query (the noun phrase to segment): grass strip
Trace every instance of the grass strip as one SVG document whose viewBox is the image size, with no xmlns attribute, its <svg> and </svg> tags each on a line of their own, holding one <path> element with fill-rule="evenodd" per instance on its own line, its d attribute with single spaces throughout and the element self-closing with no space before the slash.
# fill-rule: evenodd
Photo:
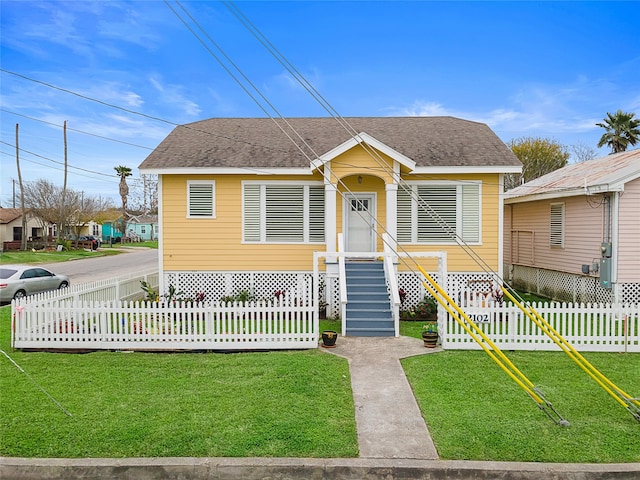
<svg viewBox="0 0 640 480">
<path fill-rule="evenodd" d="M 73 415 L 69 418 L 59 409 L 5 358 L 0 358 L 0 455 L 32 457 L 132 457 L 190 456 L 271 457 L 353 457 L 358 455 L 357 439 L 348 365 L 346 360 L 314 350 L 237 353 L 149 353 L 97 352 L 86 354 L 43 353 L 11 351 L 9 346 L 10 310 L 8 306 L 0 309 L 0 343 L 3 349 Z"/>
<path fill-rule="evenodd" d="M 440 353 L 403 359 L 402 364 L 441 457 L 445 459 L 578 463 L 623 463 L 640 461 L 640 424 L 562 352 L 506 352 L 514 364 L 538 386 L 558 411 L 572 423 L 570 427 L 558 427 L 540 410 L 533 400 L 501 371 L 483 351 L 448 351 Z M 633 394 L 640 392 L 640 354 L 584 353 L 585 357 L 617 384 Z"/>
</svg>

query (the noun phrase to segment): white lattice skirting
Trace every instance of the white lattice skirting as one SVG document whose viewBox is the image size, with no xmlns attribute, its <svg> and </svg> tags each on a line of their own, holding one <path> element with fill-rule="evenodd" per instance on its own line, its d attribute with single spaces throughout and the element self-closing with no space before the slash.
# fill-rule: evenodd
<svg viewBox="0 0 640 480">
<path fill-rule="evenodd" d="M 528 291 L 552 299 L 570 302 L 588 302 L 609 303 L 614 301 L 612 290 L 601 288 L 598 277 L 574 274 L 520 265 L 512 265 L 509 280 L 516 289 Z M 640 303 L 640 283 L 617 284 L 620 291 L 618 301 L 622 303 Z"/>
<path fill-rule="evenodd" d="M 171 285 L 185 296 L 193 298 L 204 292 L 204 301 L 219 301 L 224 297 L 235 296 L 244 292 L 256 300 L 272 300 L 277 292 L 285 292 L 285 295 L 294 295 L 298 298 L 312 299 L 313 272 L 182 272 L 174 271 L 164 273 L 164 285 L 165 291 Z M 480 291 L 492 283 L 490 275 L 481 273 L 449 273 L 447 292 L 454 298 L 458 298 L 461 292 L 469 290 Z M 398 286 L 405 291 L 406 297 L 402 307 L 406 308 L 416 305 L 426 295 L 420 273 L 400 272 L 398 276 Z M 327 316 L 334 318 L 340 314 L 340 295 L 338 279 L 321 274 L 319 289 L 320 300 L 327 303 Z M 431 275 L 440 283 L 437 273 L 432 271 Z"/>
</svg>

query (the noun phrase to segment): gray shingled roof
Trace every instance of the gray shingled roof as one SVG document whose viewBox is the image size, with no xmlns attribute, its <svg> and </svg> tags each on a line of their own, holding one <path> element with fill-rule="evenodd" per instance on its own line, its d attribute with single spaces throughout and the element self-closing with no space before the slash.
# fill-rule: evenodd
<svg viewBox="0 0 640 480">
<path fill-rule="evenodd" d="M 542 176 L 506 192 L 506 203 L 515 203 L 517 198 L 553 194 L 561 196 L 582 194 L 586 191 L 593 193 L 619 190 L 624 183 L 640 178 L 640 149 L 628 151 L 610 155 L 579 163 L 571 164 Z"/>
<path fill-rule="evenodd" d="M 157 170 L 179 168 L 231 168 L 235 167 L 272 168 L 309 168 L 310 162 L 276 125 L 271 118 L 214 118 L 176 127 L 141 164 L 139 168 Z M 449 117 L 358 117 L 344 119 L 357 133 L 365 133 L 416 162 L 416 166 L 483 166 L 506 167 L 520 166 L 520 162 L 506 145 L 485 124 Z M 333 117 L 319 118 L 291 118 L 285 119 L 319 157 L 352 137 Z M 301 141 L 282 119 L 276 120 L 300 146 Z M 317 157 L 307 149 L 303 147 L 313 161 Z"/>
</svg>

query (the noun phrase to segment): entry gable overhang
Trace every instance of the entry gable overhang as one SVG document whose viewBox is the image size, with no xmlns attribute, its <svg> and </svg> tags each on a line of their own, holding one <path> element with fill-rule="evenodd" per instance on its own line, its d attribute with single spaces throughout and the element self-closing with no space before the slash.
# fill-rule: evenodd
<svg viewBox="0 0 640 480">
<path fill-rule="evenodd" d="M 348 140 L 332 149 L 311 162 L 312 169 L 316 169 L 324 165 L 342 154 L 355 147 L 364 143 L 386 155 L 399 163 L 410 171 L 415 170 L 416 163 L 408 157 L 381 142 L 365 132 L 361 132 Z"/>
</svg>

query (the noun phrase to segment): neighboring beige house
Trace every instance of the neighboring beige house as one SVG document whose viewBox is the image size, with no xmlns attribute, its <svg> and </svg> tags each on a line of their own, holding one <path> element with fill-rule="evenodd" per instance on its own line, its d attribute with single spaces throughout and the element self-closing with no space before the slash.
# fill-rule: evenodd
<svg viewBox="0 0 640 480">
<path fill-rule="evenodd" d="M 3 248 L 5 242 L 21 241 L 23 237 L 22 210 L 18 208 L 4 208 L 0 207 L 0 248 Z M 29 210 L 25 214 L 27 219 L 26 228 L 27 235 L 26 240 L 31 241 L 43 240 L 44 236 L 42 225 L 37 219 L 29 214 Z"/>
<path fill-rule="evenodd" d="M 505 194 L 505 275 L 515 286 L 556 299 L 587 302 L 640 302 L 640 150 L 632 150 L 564 167 L 509 191 Z"/>
<path fill-rule="evenodd" d="M 159 176 L 159 248 L 161 289 L 171 285 L 191 296 L 203 291 L 209 301 L 247 289 L 260 298 L 273 297 L 275 291 L 290 290 L 300 278 L 308 279 L 314 268 L 314 252 L 338 252 L 338 237 L 344 238 L 344 252 L 385 252 L 384 233 L 391 237 L 391 248 L 407 252 L 447 252 L 449 286 L 466 287 L 469 281 L 492 278 L 480 265 L 473 262 L 452 234 L 474 249 L 492 270 L 500 273 L 503 263 L 502 253 L 503 174 L 521 172 L 521 164 L 512 152 L 485 124 L 449 117 L 407 117 L 345 118 L 342 125 L 335 118 L 216 118 L 176 127 L 140 166 L 140 172 Z M 326 279 L 328 311 L 334 311 L 340 297 L 336 282 L 342 282 L 336 260 L 330 256 L 319 265 Z M 418 300 L 422 288 L 416 276 L 403 276 L 404 264 L 397 267 L 398 282 L 410 298 Z M 443 223 L 437 224 L 420 203 L 431 205 Z M 435 271 L 433 259 L 418 259 L 428 271 Z"/>
</svg>

